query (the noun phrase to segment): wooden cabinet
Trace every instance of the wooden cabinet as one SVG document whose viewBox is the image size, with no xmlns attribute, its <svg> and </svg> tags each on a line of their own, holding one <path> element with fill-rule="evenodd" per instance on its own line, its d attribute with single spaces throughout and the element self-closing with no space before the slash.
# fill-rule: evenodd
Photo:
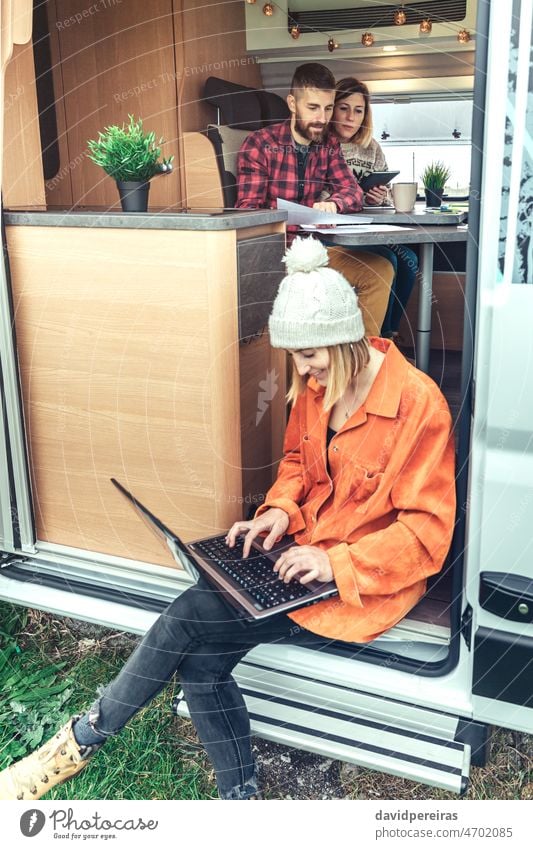
<svg viewBox="0 0 533 849">
<path fill-rule="evenodd" d="M 175 561 L 110 484 L 114 476 L 186 540 L 222 531 L 259 502 L 272 481 L 281 454 L 285 417 L 285 372 L 282 354 L 271 350 L 260 314 L 245 343 L 239 339 L 239 309 L 246 311 L 246 288 L 238 285 L 238 247 L 252 237 L 255 261 L 261 263 L 262 244 L 282 255 L 284 234 L 254 238 L 254 227 L 238 243 L 236 230 L 201 231 L 7 226 L 7 233 L 37 536 L 45 542 L 172 566 Z M 272 301 L 283 269 L 279 260 L 277 276 L 264 281 L 264 302 Z M 254 274 L 248 261 L 248 277 Z"/>
</svg>

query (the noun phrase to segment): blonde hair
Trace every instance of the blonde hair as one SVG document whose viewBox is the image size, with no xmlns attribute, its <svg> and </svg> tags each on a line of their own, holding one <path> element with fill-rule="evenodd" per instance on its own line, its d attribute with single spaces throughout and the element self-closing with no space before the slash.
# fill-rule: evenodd
<svg viewBox="0 0 533 849">
<path fill-rule="evenodd" d="M 354 376 L 362 371 L 370 361 L 370 353 L 368 339 L 364 336 L 361 340 L 351 343 L 345 343 L 327 347 L 329 355 L 329 376 L 324 396 L 323 405 L 326 411 L 330 410 L 343 394 Z M 298 372 L 293 362 L 292 380 L 289 391 L 286 396 L 289 403 L 294 404 L 299 396 L 305 391 L 308 377 L 302 377 Z"/>
<path fill-rule="evenodd" d="M 349 77 L 341 80 L 337 83 L 335 97 L 335 106 L 343 100 L 354 94 L 362 94 L 364 101 L 364 119 L 358 131 L 349 141 L 355 143 L 365 148 L 371 144 L 373 137 L 373 121 L 369 89 L 364 83 L 354 78 Z"/>
</svg>

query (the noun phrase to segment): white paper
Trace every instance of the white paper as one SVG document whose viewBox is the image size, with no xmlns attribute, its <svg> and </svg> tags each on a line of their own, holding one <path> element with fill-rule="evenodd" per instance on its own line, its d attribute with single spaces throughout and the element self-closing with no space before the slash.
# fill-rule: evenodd
<svg viewBox="0 0 533 849">
<path fill-rule="evenodd" d="M 358 214 L 348 214 L 328 213 L 282 199 L 278 197 L 277 202 L 277 208 L 288 212 L 288 225 L 319 224 L 368 224 L 372 222 L 374 218 Z"/>
<path fill-rule="evenodd" d="M 307 232 L 311 232 L 323 234 L 353 234 L 366 233 L 389 232 L 404 232 L 416 228 L 391 225 L 353 225 L 351 224 L 342 226 L 326 227 L 314 225 L 301 225 L 301 228 Z"/>
</svg>

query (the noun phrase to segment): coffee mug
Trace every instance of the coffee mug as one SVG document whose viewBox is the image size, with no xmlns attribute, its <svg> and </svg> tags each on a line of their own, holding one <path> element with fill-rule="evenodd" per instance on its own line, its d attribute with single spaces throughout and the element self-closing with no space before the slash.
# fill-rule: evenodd
<svg viewBox="0 0 533 849">
<path fill-rule="evenodd" d="M 396 212 L 403 213 L 411 212 L 414 208 L 417 195 L 417 183 L 415 182 L 404 183 L 400 182 L 395 182 L 391 188 L 392 192 L 393 204 Z"/>
</svg>

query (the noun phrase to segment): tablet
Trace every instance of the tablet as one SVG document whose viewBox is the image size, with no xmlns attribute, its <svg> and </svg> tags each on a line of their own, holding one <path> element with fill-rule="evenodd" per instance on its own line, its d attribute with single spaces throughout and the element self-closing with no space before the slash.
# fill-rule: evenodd
<svg viewBox="0 0 533 849">
<path fill-rule="evenodd" d="M 387 184 L 401 172 L 397 171 L 390 171 L 382 172 L 376 171 L 360 179 L 359 184 L 365 193 L 377 186 L 382 186 Z"/>
</svg>

